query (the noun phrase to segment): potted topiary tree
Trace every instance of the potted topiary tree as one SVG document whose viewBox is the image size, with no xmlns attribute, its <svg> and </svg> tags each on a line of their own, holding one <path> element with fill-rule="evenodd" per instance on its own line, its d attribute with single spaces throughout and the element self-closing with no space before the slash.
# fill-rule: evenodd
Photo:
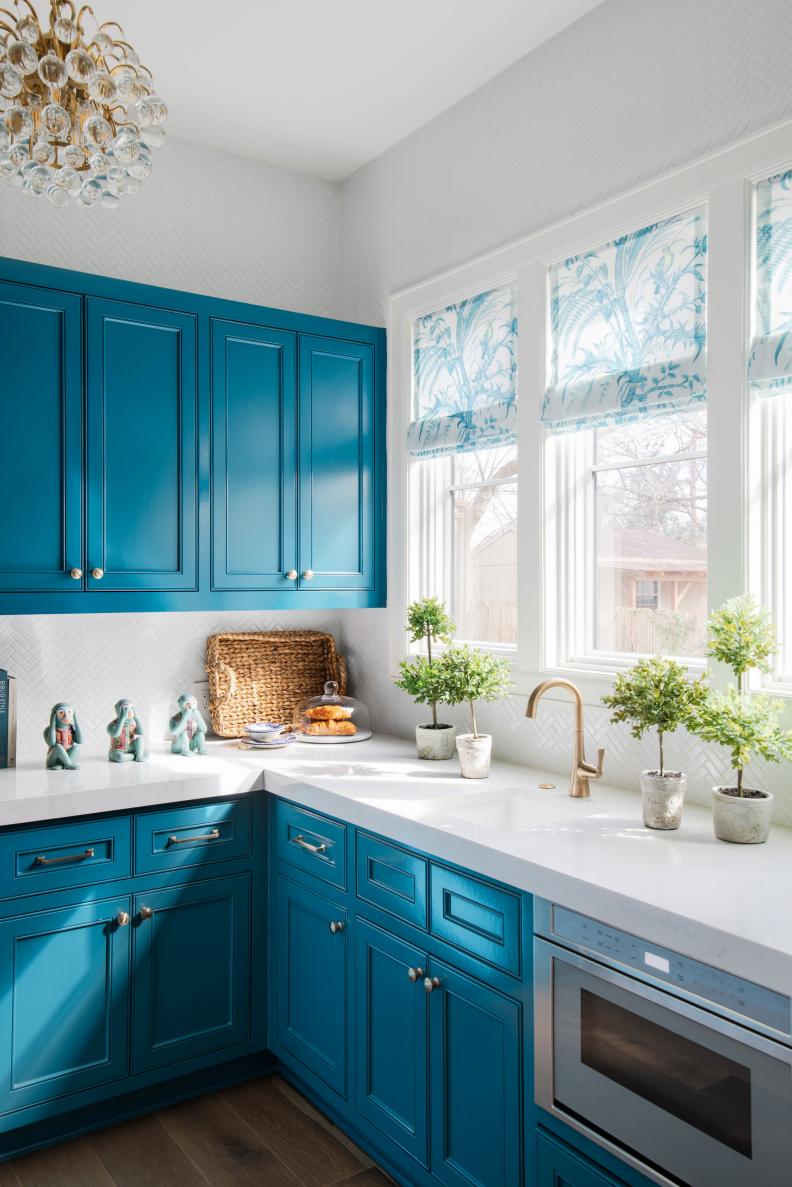
<svg viewBox="0 0 792 1187">
<path fill-rule="evenodd" d="M 419 656 L 400 662 L 400 677 L 394 681 L 396 686 L 404 690 L 418 703 L 431 706 L 432 722 L 415 727 L 418 756 L 422 759 L 443 760 L 452 758 L 454 753 L 455 726 L 438 721 L 437 707 L 443 698 L 436 658 L 433 654 L 433 644 L 440 642 L 449 643 L 455 629 L 443 603 L 434 597 L 411 603 L 407 610 L 407 627 L 412 643 L 426 640 L 427 657 Z"/>
<path fill-rule="evenodd" d="M 493 702 L 505 695 L 511 685 L 510 665 L 507 659 L 463 645 L 449 649 L 442 654 L 439 663 L 443 702 L 449 705 L 468 704 L 473 732 L 457 736 L 456 745 L 459 753 L 462 777 L 480 779 L 489 777 L 492 739 L 491 735 L 478 733 L 476 717 L 476 703 L 480 701 Z"/>
<path fill-rule="evenodd" d="M 659 757 L 658 769 L 642 771 L 641 776 L 643 819 L 645 827 L 664 830 L 676 829 L 680 826 L 687 779 L 682 772 L 665 770 L 665 735 L 689 723 L 693 707 L 701 703 L 706 693 L 706 681 L 702 678 L 689 682 L 684 667 L 675 661 L 657 656 L 640 660 L 628 671 L 617 675 L 612 693 L 602 697 L 603 704 L 612 709 L 611 723 L 629 722 L 633 737 L 640 739 L 647 730 L 657 730 Z"/>
<path fill-rule="evenodd" d="M 710 615 L 708 626 L 708 655 L 729 667 L 736 677 L 736 687 L 730 685 L 724 693 L 711 693 L 692 715 L 692 731 L 703 740 L 718 743 L 729 749 L 737 780 L 735 786 L 716 786 L 713 790 L 713 819 L 716 836 L 720 839 L 738 843 L 761 843 L 767 839 L 772 811 L 772 794 L 759 789 L 744 787 L 744 769 L 754 753 L 774 763 L 792 756 L 792 735 L 779 727 L 782 703 L 763 695 L 748 695 L 745 685 L 746 674 L 753 669 L 771 671 L 770 659 L 777 649 L 775 631 L 768 612 L 757 605 L 752 597 L 745 595 L 731 599 Z"/>
</svg>

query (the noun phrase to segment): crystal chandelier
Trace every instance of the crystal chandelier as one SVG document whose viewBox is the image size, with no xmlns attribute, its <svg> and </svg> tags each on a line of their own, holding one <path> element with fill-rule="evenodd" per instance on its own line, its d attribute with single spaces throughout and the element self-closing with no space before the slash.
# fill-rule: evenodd
<svg viewBox="0 0 792 1187">
<path fill-rule="evenodd" d="M 47 196 L 56 207 L 66 206 L 74 198 L 79 206 L 115 207 L 123 195 L 137 193 L 151 170 L 151 150 L 162 145 L 167 108 L 155 92 L 152 77 L 116 22 L 99 23 L 88 5 L 77 12 L 71 0 L 51 0 L 48 27 L 41 25 L 30 0 L 14 0 L 15 11 L 0 7 L 0 178 L 32 197 Z"/>
</svg>

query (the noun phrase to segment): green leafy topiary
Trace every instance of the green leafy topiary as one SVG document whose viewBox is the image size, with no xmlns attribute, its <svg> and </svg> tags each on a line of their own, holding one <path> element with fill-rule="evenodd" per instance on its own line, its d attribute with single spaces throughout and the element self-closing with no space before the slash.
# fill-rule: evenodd
<svg viewBox="0 0 792 1187">
<path fill-rule="evenodd" d="M 479 701 L 493 702 L 504 696 L 511 686 L 511 676 L 510 665 L 507 659 L 465 645 L 447 649 L 437 661 L 442 687 L 442 702 L 451 705 L 467 703 L 471 713 L 473 737 L 479 738 L 474 705 Z"/>
<path fill-rule="evenodd" d="M 455 627 L 448 614 L 445 605 L 438 598 L 432 597 L 410 603 L 407 609 L 407 628 L 412 642 L 427 641 L 427 657 L 418 657 L 402 661 L 400 665 L 400 677 L 393 682 L 409 694 L 418 703 L 431 705 L 433 728 L 438 728 L 437 705 L 443 698 L 432 650 L 434 642 L 450 643 Z"/>
<path fill-rule="evenodd" d="M 702 678 L 689 682 L 683 666 L 673 660 L 657 656 L 639 660 L 630 671 L 617 675 L 612 693 L 602 697 L 602 703 L 613 710 L 611 723 L 629 722 L 634 737 L 640 739 L 648 729 L 657 729 L 659 748 L 659 774 L 664 776 L 664 736 L 689 723 L 693 707 L 700 704 L 706 695 L 706 681 Z"/>
<path fill-rule="evenodd" d="M 757 604 L 749 594 L 727 600 L 720 608 L 710 614 L 708 622 L 708 655 L 730 667 L 735 674 L 738 691 L 742 691 L 744 674 L 753 668 L 768 673 L 771 669 L 770 659 L 777 651 L 776 633 L 768 612 Z"/>
<path fill-rule="evenodd" d="M 792 758 L 792 732 L 782 730 L 778 724 L 784 707 L 781 701 L 759 694 L 747 699 L 739 689 L 730 686 L 725 693 L 710 693 L 692 715 L 692 731 L 704 741 L 720 744 L 730 750 L 732 767 L 737 773 L 737 794 L 743 796 L 743 772 L 754 753 L 773 763 Z"/>
</svg>

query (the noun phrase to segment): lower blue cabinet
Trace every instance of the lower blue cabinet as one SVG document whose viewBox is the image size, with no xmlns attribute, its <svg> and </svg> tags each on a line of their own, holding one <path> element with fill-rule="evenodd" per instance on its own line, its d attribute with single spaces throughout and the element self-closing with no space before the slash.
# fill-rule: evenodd
<svg viewBox="0 0 792 1187">
<path fill-rule="evenodd" d="M 128 1041 L 130 946 L 130 898 L 122 896 L 108 900 L 47 910 L 0 921 L 0 968 L 3 972 L 0 999 L 0 1112 L 4 1113 L 60 1098 L 124 1077 L 129 1071 Z"/>
<path fill-rule="evenodd" d="M 429 1075 L 427 1019 L 427 998 L 422 979 L 428 961 L 425 953 L 359 918 L 356 925 L 356 998 L 355 1015 L 356 1037 L 356 1107 L 359 1113 L 426 1167 L 428 1163 L 428 1089 Z"/>
<path fill-rule="evenodd" d="M 250 1035 L 251 892 L 249 874 L 240 874 L 168 889 L 159 889 L 136 895 L 133 920 L 135 965 L 133 1035 L 133 1071 L 143 1071 L 244 1042 Z"/>
<path fill-rule="evenodd" d="M 278 1004 L 277 1042 L 279 1053 L 294 1057 L 310 1072 L 343 1097 L 347 1090 L 347 911 L 324 894 L 304 888 L 281 875 L 277 881 L 277 982 Z"/>
<path fill-rule="evenodd" d="M 623 1187 L 620 1180 L 615 1179 L 603 1169 L 597 1167 L 583 1157 L 539 1130 L 537 1141 L 537 1172 L 536 1187 Z"/>
<path fill-rule="evenodd" d="M 430 996 L 431 1158 L 432 1174 L 450 1187 L 519 1187 L 522 1180 L 521 1135 L 522 1126 L 520 1006 L 517 1002 L 433 958 L 427 971 L 433 988 Z"/>
</svg>

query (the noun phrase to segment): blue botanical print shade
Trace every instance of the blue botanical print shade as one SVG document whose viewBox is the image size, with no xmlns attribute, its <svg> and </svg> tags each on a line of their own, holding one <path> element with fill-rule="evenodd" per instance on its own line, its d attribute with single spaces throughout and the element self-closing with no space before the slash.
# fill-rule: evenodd
<svg viewBox="0 0 792 1187">
<path fill-rule="evenodd" d="M 707 240 L 705 212 L 699 211 L 670 218 L 553 265 L 549 272 L 551 350 L 548 382 L 541 418 L 549 429 L 561 430 L 596 427 L 677 410 L 706 400 L 706 282 Z"/>
<path fill-rule="evenodd" d="M 428 457 L 492 447 L 514 441 L 516 433 L 517 318 L 515 289 L 511 286 L 491 290 L 417 319 L 414 330 L 414 417 L 408 430 L 408 448 L 411 455 Z"/>
<path fill-rule="evenodd" d="M 792 169 L 762 182 L 756 187 L 756 283 L 755 332 L 749 357 L 748 370 L 749 380 L 763 392 L 771 392 L 792 384 Z"/>
</svg>

